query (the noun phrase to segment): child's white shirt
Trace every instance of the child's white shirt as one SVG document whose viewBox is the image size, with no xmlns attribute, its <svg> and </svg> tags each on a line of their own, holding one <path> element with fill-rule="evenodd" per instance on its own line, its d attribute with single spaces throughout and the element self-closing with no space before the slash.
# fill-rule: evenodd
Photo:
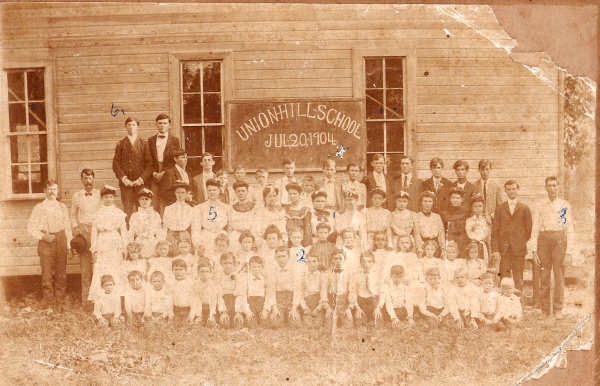
<svg viewBox="0 0 600 386">
<path fill-rule="evenodd" d="M 465 286 L 461 286 L 455 285 L 452 286 L 452 291 L 454 302 L 458 311 L 468 311 L 472 315 L 476 315 L 479 309 L 478 302 L 481 295 L 481 288 L 477 287 L 471 283 L 467 283 Z"/>
<path fill-rule="evenodd" d="M 171 292 L 174 306 L 183 307 L 192 306 L 192 291 L 193 281 L 188 277 L 183 278 L 185 279 L 179 280 L 175 279 L 172 284 L 171 288 Z"/>
<path fill-rule="evenodd" d="M 495 316 L 497 320 L 504 318 L 514 321 L 520 321 L 522 317 L 523 312 L 521 302 L 519 297 L 513 294 L 506 296 L 502 294 L 498 297 L 497 307 L 497 311 Z"/>
<path fill-rule="evenodd" d="M 94 302 L 94 315 L 99 319 L 105 314 L 113 314 L 114 317 L 117 318 L 121 315 L 121 300 L 119 294 L 114 291 L 108 294 L 103 291 L 97 295 L 97 297 Z"/>
<path fill-rule="evenodd" d="M 150 316 L 154 313 L 159 313 L 165 316 L 173 317 L 173 301 L 171 293 L 164 287 L 160 290 L 155 290 L 150 284 L 146 291 L 146 308 L 145 315 Z"/>
<path fill-rule="evenodd" d="M 489 315 L 495 315 L 496 311 L 498 307 L 498 301 L 499 295 L 496 290 L 492 289 L 492 290 L 488 292 L 482 291 L 479 298 L 479 313 Z"/>
<path fill-rule="evenodd" d="M 132 313 L 143 313 L 145 310 L 146 290 L 146 286 L 144 283 L 139 290 L 135 290 L 129 286 L 124 294 L 124 300 L 125 310 L 127 314 Z"/>
</svg>

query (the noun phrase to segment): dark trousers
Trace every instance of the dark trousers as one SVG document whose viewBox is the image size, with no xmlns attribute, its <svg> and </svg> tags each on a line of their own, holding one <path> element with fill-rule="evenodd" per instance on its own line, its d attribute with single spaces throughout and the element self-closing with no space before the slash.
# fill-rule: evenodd
<svg viewBox="0 0 600 386">
<path fill-rule="evenodd" d="M 54 242 L 47 242 L 43 240 L 39 240 L 37 250 L 40 258 L 42 295 L 43 299 L 50 300 L 56 299 L 58 301 L 63 301 L 66 294 L 66 285 L 67 245 L 65 232 L 64 230 L 54 234 L 55 238 Z"/>
<path fill-rule="evenodd" d="M 524 256 L 518 256 L 513 253 L 511 248 L 509 248 L 506 253 L 501 256 L 500 264 L 499 269 L 501 277 L 512 277 L 515 283 L 515 288 L 522 292 L 523 284 L 523 272 L 524 268 L 525 260 Z"/>
<path fill-rule="evenodd" d="M 81 294 L 82 304 L 86 303 L 88 299 L 89 289 L 90 288 L 93 271 L 92 254 L 88 247 L 87 251 L 83 251 L 79 255 L 80 262 L 81 284 Z M 79 229 L 83 237 L 88 241 L 88 245 L 92 244 L 91 243 L 91 224 L 79 224 Z"/>
<path fill-rule="evenodd" d="M 127 216 L 127 223 L 131 216 L 137 209 L 137 191 L 142 187 L 127 187 L 122 184 L 119 185 L 121 198 L 123 209 Z"/>
<path fill-rule="evenodd" d="M 355 313 L 354 315 L 355 321 L 357 325 L 362 325 L 366 323 L 366 322 L 370 322 L 374 320 L 373 316 L 374 312 L 379 300 L 379 296 L 374 296 L 366 298 L 358 296 L 357 299 L 357 303 L 364 313 L 363 318 L 357 318 Z"/>
<path fill-rule="evenodd" d="M 543 231 L 539 233 L 537 250 L 541 263 L 541 301 L 542 311 L 548 314 L 551 312 L 550 307 L 551 273 L 554 272 L 554 280 L 553 309 L 555 313 L 561 311 L 563 307 L 564 297 L 564 266 L 563 266 L 567 245 L 566 232 L 560 231 Z"/>
<path fill-rule="evenodd" d="M 153 193 L 152 202 L 152 204 L 155 210 L 162 216 L 164 209 L 165 208 L 161 205 L 160 194 L 160 186 L 158 182 L 154 181 L 152 178 L 152 182 L 150 188 Z"/>
<path fill-rule="evenodd" d="M 280 327 L 289 322 L 288 318 L 290 310 L 291 310 L 293 294 L 292 291 L 276 291 L 276 301 L 277 307 L 279 311 L 279 316 L 271 321 L 274 328 Z"/>
</svg>

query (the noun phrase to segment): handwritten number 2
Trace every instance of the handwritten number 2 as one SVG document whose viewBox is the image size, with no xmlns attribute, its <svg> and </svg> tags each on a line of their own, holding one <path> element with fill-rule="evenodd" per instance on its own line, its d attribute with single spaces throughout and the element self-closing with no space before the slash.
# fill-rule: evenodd
<svg viewBox="0 0 600 386">
<path fill-rule="evenodd" d="M 304 256 L 305 254 L 305 252 L 303 248 L 302 248 L 297 251 L 296 256 L 298 257 L 297 262 L 306 262 L 306 260 Z"/>
<path fill-rule="evenodd" d="M 209 214 L 208 220 L 211 221 L 215 221 L 216 217 L 217 217 L 217 213 L 214 206 L 210 206 L 208 214 Z"/>
</svg>

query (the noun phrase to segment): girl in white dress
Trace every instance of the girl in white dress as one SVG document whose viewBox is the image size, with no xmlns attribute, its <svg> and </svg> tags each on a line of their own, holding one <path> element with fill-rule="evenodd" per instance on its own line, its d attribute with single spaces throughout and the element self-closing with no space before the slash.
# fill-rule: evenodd
<svg viewBox="0 0 600 386">
<path fill-rule="evenodd" d="M 141 245 L 141 256 L 146 259 L 151 258 L 155 253 L 156 243 L 166 237 L 162 224 L 162 220 L 158 212 L 153 209 L 152 202 L 153 193 L 150 189 L 144 188 L 138 192 L 138 200 L 139 206 L 137 212 L 133 213 L 129 222 L 129 241 L 135 241 Z"/>
<path fill-rule="evenodd" d="M 121 210 L 114 206 L 114 200 L 116 193 L 116 188 L 105 185 L 101 191 L 101 198 L 102 204 L 94 216 L 91 233 L 91 250 L 93 255 L 94 265 L 92 280 L 88 299 L 94 301 L 102 291 L 100 283 L 100 278 L 104 275 L 111 275 L 117 281 L 115 284 L 115 292 L 119 293 L 128 287 L 117 278 L 121 278 L 121 267 L 123 260 L 125 250 L 126 236 L 126 214 Z"/>
<path fill-rule="evenodd" d="M 493 267 L 495 262 L 489 260 L 489 242 L 491 231 L 491 220 L 490 216 L 484 213 L 484 199 L 478 192 L 472 196 L 471 205 L 472 214 L 471 217 L 467 218 L 465 226 L 467 235 L 471 240 L 479 243 L 485 267 Z"/>
</svg>

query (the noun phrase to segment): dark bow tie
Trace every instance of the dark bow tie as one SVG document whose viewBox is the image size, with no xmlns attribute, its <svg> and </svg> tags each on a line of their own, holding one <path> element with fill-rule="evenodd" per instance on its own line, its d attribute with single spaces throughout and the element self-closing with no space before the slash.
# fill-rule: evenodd
<svg viewBox="0 0 600 386">
<path fill-rule="evenodd" d="M 163 139 L 166 138 L 166 135 L 158 135 L 158 139 L 159 138 Z"/>
<path fill-rule="evenodd" d="M 85 196 L 92 196 L 92 193 L 90 192 L 85 192 Z"/>
</svg>

